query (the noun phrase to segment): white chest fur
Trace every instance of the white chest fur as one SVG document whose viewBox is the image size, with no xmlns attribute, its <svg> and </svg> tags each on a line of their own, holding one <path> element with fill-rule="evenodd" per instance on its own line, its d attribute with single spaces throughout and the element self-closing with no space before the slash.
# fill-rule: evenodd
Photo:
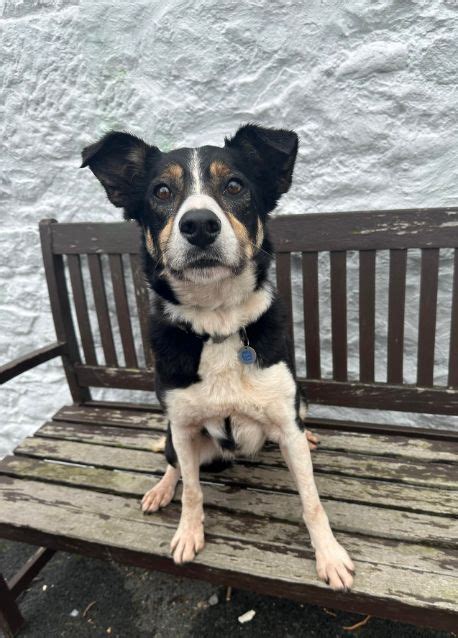
<svg viewBox="0 0 458 638">
<path fill-rule="evenodd" d="M 295 384 L 293 377 L 285 363 L 281 362 L 266 368 L 260 368 L 257 364 L 245 365 L 238 360 L 238 352 L 242 344 L 240 338 L 236 333 L 221 343 L 206 342 L 203 348 L 198 372 L 201 380 L 185 389 L 176 389 L 168 392 L 166 398 L 169 416 L 172 422 L 183 427 L 189 426 L 204 425 L 206 421 L 219 420 L 229 417 L 236 423 L 247 422 L 256 423 L 269 430 L 282 420 L 291 418 L 291 410 L 294 406 Z"/>
</svg>

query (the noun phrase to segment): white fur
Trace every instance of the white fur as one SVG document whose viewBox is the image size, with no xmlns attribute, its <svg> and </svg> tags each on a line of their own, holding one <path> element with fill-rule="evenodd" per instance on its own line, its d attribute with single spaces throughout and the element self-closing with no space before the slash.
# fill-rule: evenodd
<svg viewBox="0 0 458 638">
<path fill-rule="evenodd" d="M 249 264 L 240 275 L 227 278 L 223 280 L 199 283 L 177 280 L 169 278 L 170 285 L 181 304 L 164 303 L 164 311 L 173 321 L 188 322 L 196 333 L 225 336 L 237 332 L 239 328 L 245 326 L 259 318 L 271 306 L 273 293 L 271 286 L 268 282 L 262 287 L 255 291 L 255 275 L 253 266 Z"/>
<path fill-rule="evenodd" d="M 227 217 L 216 200 L 203 192 L 203 186 L 198 150 L 193 148 L 190 165 L 192 180 L 192 192 L 183 202 L 178 210 L 174 220 L 173 228 L 168 243 L 165 256 L 167 265 L 174 270 L 181 271 L 188 280 L 201 282 L 206 279 L 223 279 L 231 274 L 231 268 L 238 265 L 242 257 L 241 246 Z M 226 268 L 197 269 L 187 268 L 188 254 L 191 245 L 182 235 L 179 229 L 180 220 L 186 212 L 193 209 L 209 209 L 217 216 L 221 224 L 221 230 L 217 238 L 211 246 L 212 251 L 218 252 Z"/>
</svg>

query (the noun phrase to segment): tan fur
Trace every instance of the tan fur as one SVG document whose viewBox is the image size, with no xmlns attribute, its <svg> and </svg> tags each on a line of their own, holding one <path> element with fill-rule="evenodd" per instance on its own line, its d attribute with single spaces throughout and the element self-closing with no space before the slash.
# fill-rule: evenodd
<svg viewBox="0 0 458 638">
<path fill-rule="evenodd" d="M 214 177 L 226 177 L 232 172 L 230 167 L 226 164 L 219 160 L 215 160 L 210 165 L 210 174 Z"/>
<path fill-rule="evenodd" d="M 172 217 L 170 217 L 167 222 L 163 229 L 159 232 L 159 242 L 164 258 L 166 255 L 165 250 L 169 239 L 172 232 L 173 226 L 174 221 Z"/>
<path fill-rule="evenodd" d="M 264 238 L 264 231 L 262 223 L 259 217 L 258 216 L 257 225 L 256 242 L 255 242 L 257 247 L 260 248 L 263 242 Z"/>
<path fill-rule="evenodd" d="M 156 252 L 153 240 L 151 233 L 149 229 L 145 229 L 145 242 L 148 253 L 154 258 L 155 258 L 156 254 Z"/>
<path fill-rule="evenodd" d="M 226 215 L 241 246 L 247 257 L 250 258 L 253 256 L 253 247 L 249 239 L 247 228 L 230 212 L 226 211 Z"/>
<path fill-rule="evenodd" d="M 183 168 L 178 164 L 174 163 L 168 165 L 162 173 L 159 179 L 163 179 L 165 181 L 171 180 L 177 183 L 181 189 L 183 186 L 183 181 L 184 173 Z"/>
</svg>

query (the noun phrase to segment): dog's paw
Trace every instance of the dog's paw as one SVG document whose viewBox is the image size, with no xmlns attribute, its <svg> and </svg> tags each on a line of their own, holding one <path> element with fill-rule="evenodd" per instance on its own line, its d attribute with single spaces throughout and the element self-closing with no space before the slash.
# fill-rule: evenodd
<svg viewBox="0 0 458 638">
<path fill-rule="evenodd" d="M 327 583 L 332 589 L 348 591 L 352 585 L 355 568 L 353 563 L 345 549 L 335 540 L 330 546 L 316 551 L 316 567 L 319 578 Z"/>
<path fill-rule="evenodd" d="M 204 547 L 204 528 L 202 523 L 189 524 L 180 524 L 171 543 L 171 550 L 175 564 L 181 564 L 192 561 L 195 557 Z"/>
<path fill-rule="evenodd" d="M 163 479 L 148 491 L 144 494 L 141 504 L 141 508 L 144 513 L 152 513 L 156 511 L 160 508 L 166 507 L 170 503 L 173 498 L 175 490 L 175 486 L 168 481 Z"/>
<path fill-rule="evenodd" d="M 311 450 L 315 450 L 319 444 L 320 440 L 319 436 L 308 430 L 305 430 L 305 434 L 308 442 L 309 447 Z"/>
</svg>

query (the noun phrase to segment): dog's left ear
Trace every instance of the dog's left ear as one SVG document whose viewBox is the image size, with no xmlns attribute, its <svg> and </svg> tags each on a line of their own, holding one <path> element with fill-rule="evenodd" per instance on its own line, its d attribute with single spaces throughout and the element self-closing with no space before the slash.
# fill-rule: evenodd
<svg viewBox="0 0 458 638">
<path fill-rule="evenodd" d="M 136 217 L 139 207 L 143 201 L 146 189 L 146 176 L 153 157 L 161 153 L 157 147 L 151 146 L 135 136 L 124 132 L 111 131 L 97 142 L 83 149 L 82 154 L 82 168 L 88 166 L 101 183 L 104 188 L 109 199 L 114 206 L 125 208 L 127 217 Z"/>
<path fill-rule="evenodd" d="M 277 198 L 288 191 L 291 185 L 293 171 L 298 149 L 298 135 L 292 131 L 281 129 L 264 128 L 253 124 L 248 124 L 240 127 L 233 138 L 224 140 L 226 147 L 236 149 L 243 153 L 256 168 L 274 184 Z"/>
</svg>

